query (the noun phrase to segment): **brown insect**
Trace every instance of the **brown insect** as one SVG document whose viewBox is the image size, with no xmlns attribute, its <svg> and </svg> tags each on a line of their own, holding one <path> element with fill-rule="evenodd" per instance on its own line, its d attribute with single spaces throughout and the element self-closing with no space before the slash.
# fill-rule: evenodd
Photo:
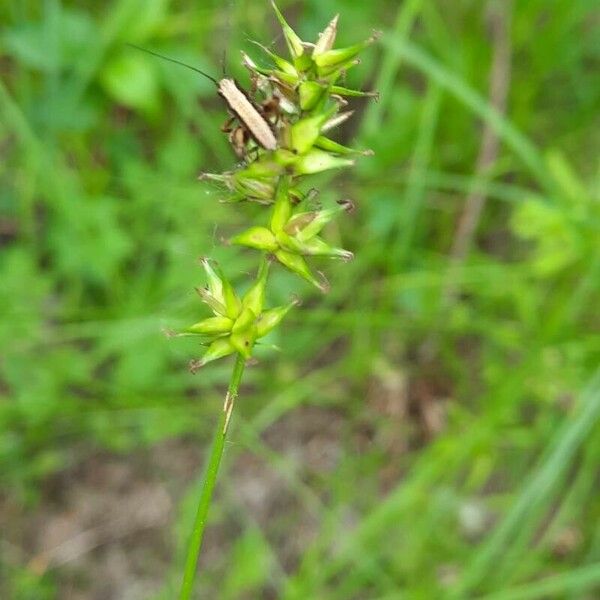
<svg viewBox="0 0 600 600">
<path fill-rule="evenodd" d="M 232 116 L 222 127 L 223 131 L 229 133 L 229 138 L 236 154 L 240 157 L 244 156 L 249 139 L 253 139 L 257 145 L 267 150 L 277 150 L 278 144 L 273 125 L 270 119 L 270 114 L 277 103 L 275 98 L 267 100 L 261 105 L 256 105 L 234 79 L 221 79 L 217 84 L 218 93 L 225 101 Z M 241 124 L 236 127 L 231 127 L 236 119 Z"/>
<path fill-rule="evenodd" d="M 225 78 L 218 80 L 197 68 L 177 60 L 143 48 L 130 44 L 133 47 L 163 59 L 188 68 L 206 77 L 216 85 L 218 95 L 223 98 L 232 116 L 223 126 L 222 130 L 229 135 L 229 139 L 236 154 L 241 158 L 246 156 L 248 143 L 251 139 L 260 147 L 269 151 L 277 150 L 279 144 L 276 135 L 276 131 L 272 121 L 273 115 L 277 118 L 278 99 L 275 97 L 268 99 L 259 106 L 255 103 L 233 78 Z M 234 126 L 236 119 L 239 124 Z"/>
</svg>

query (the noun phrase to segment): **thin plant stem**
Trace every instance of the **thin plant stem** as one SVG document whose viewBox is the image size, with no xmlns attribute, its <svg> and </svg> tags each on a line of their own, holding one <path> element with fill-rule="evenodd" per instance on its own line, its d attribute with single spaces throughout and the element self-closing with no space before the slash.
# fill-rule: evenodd
<svg viewBox="0 0 600 600">
<path fill-rule="evenodd" d="M 217 425 L 207 466 L 197 511 L 188 547 L 182 584 L 179 600 L 190 600 L 197 569 L 197 564 L 207 520 L 208 513 L 222 457 L 230 419 L 238 392 L 245 365 L 245 360 L 241 354 L 237 354 L 224 404 Z"/>
<path fill-rule="evenodd" d="M 295 298 L 285 305 L 264 309 L 265 291 L 270 263 L 275 260 L 323 292 L 329 290 L 328 281 L 315 275 L 306 257 L 320 256 L 350 260 L 353 253 L 330 245 L 320 235 L 324 226 L 339 214 L 350 210 L 353 204 L 345 199 L 330 208 L 312 207 L 295 209 L 300 202 L 310 205 L 315 192 L 303 193 L 297 183 L 305 176 L 354 165 L 354 159 L 348 156 L 358 152 L 320 135 L 347 119 L 353 111 L 338 112 L 342 105 L 334 95 L 369 96 L 374 94 L 334 85 L 346 70 L 357 63 L 356 54 L 374 42 L 378 36 L 374 34 L 362 43 L 333 51 L 339 17 L 333 17 L 310 52 L 305 52 L 306 45 L 291 28 L 272 1 L 294 64 L 294 74 L 279 71 L 279 65 L 289 63 L 267 50 L 273 59 L 275 70 L 260 68 L 245 53 L 243 63 L 251 71 L 252 84 L 279 107 L 282 89 L 290 90 L 289 106 L 276 113 L 276 124 L 251 106 L 253 92 L 246 98 L 240 89 L 221 94 L 240 122 L 230 139 L 235 150 L 246 159 L 235 170 L 219 174 L 204 173 L 202 178 L 216 182 L 231 192 L 233 201 L 246 200 L 272 206 L 268 225 L 254 226 L 232 237 L 228 242 L 262 251 L 262 262 L 255 281 L 241 298 L 214 261 L 206 257 L 200 261 L 207 275 L 206 288 L 196 288 L 202 300 L 211 310 L 214 316 L 200 320 L 178 334 L 203 336 L 207 349 L 201 358 L 189 362 L 192 372 L 215 360 L 238 352 L 222 412 L 218 420 L 187 551 L 179 600 L 191 600 L 202 542 L 233 408 L 247 359 L 251 357 L 255 343 L 275 328 L 298 302 Z M 248 135 L 256 141 L 255 153 L 244 144 Z M 409 0 L 416 11 L 421 0 Z M 390 57 L 396 53 L 392 47 Z"/>
</svg>

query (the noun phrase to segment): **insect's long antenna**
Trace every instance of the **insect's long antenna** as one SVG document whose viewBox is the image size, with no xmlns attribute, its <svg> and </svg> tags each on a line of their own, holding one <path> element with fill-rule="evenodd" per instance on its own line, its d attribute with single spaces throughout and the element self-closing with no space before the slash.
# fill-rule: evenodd
<svg viewBox="0 0 600 600">
<path fill-rule="evenodd" d="M 225 79 L 226 76 L 226 66 L 225 68 L 227 57 L 227 51 L 226 47 L 223 51 L 222 60 L 222 74 Z"/>
<path fill-rule="evenodd" d="M 134 44 L 128 43 L 127 45 L 147 53 L 163 59 L 188 68 L 202 75 L 212 81 L 216 85 L 218 86 L 218 81 L 213 77 L 201 70 L 197 68 L 187 64 L 181 61 L 171 58 L 150 50 L 141 47 Z"/>
</svg>

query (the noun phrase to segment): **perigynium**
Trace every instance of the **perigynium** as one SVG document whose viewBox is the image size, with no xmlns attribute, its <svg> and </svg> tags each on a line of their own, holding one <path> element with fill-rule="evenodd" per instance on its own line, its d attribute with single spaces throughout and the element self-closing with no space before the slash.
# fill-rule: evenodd
<svg viewBox="0 0 600 600">
<path fill-rule="evenodd" d="M 202 178 L 213 181 L 222 187 L 229 202 L 249 201 L 264 205 L 268 216 L 262 221 L 231 237 L 230 242 L 257 250 L 260 254 L 256 276 L 245 295 L 238 294 L 217 264 L 207 257 L 201 261 L 206 273 L 206 287 L 196 290 L 212 314 L 184 329 L 179 335 L 196 336 L 206 348 L 201 357 L 191 360 L 190 367 L 193 373 L 215 360 L 235 354 L 235 364 L 210 454 L 186 560 L 180 600 L 187 600 L 191 597 L 205 525 L 229 424 L 246 362 L 252 355 L 256 342 L 279 325 L 287 314 L 298 302 L 294 299 L 284 306 L 268 307 L 265 299 L 269 273 L 279 266 L 290 270 L 325 293 L 329 286 L 323 275 L 317 276 L 311 264 L 312 256 L 350 261 L 354 255 L 348 250 L 331 246 L 321 235 L 324 225 L 353 208 L 351 201 L 341 199 L 332 207 L 313 208 L 314 190 L 304 191 L 308 176 L 329 170 L 352 167 L 356 156 L 370 154 L 344 146 L 330 138 L 332 130 L 350 117 L 352 112 L 346 109 L 348 97 L 374 97 L 375 93 L 350 89 L 339 83 L 347 71 L 359 63 L 358 54 L 376 40 L 377 34 L 358 44 L 334 49 L 339 17 L 334 17 L 314 43 L 301 41 L 273 2 L 274 11 L 281 26 L 290 57 L 284 58 L 258 43 L 271 65 L 264 67 L 244 53 L 241 59 L 249 72 L 254 92 L 248 96 L 272 129 L 278 141 L 278 147 L 270 152 L 251 140 L 245 147 L 245 160 L 242 165 L 221 174 L 204 174 Z M 241 136 L 253 133 L 237 129 Z"/>
</svg>

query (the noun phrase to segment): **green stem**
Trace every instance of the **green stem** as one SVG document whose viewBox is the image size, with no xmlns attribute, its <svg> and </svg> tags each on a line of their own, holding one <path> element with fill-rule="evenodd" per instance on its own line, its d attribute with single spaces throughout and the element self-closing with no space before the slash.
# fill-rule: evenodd
<svg viewBox="0 0 600 600">
<path fill-rule="evenodd" d="M 197 564 L 212 497 L 221 460 L 231 415 L 238 392 L 246 360 L 238 353 L 231 377 L 223 408 L 218 421 L 207 467 L 197 511 L 188 547 L 182 584 L 179 600 L 190 600 L 197 569 Z"/>
</svg>

